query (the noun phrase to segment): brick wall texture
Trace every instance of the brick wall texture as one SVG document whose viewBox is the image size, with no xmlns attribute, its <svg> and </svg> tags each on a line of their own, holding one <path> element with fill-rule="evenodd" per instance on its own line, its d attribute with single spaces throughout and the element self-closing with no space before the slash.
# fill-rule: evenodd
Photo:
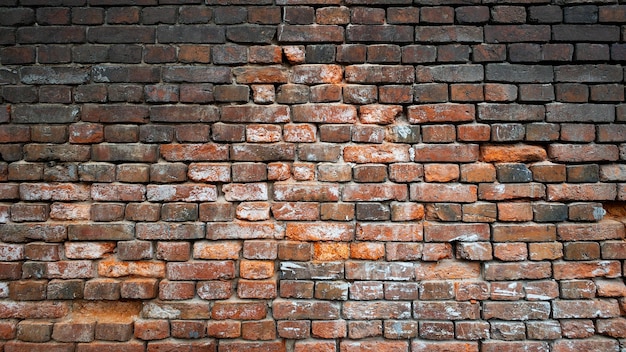
<svg viewBox="0 0 626 352">
<path fill-rule="evenodd" d="M 603 0 L 0 0 L 0 352 L 237 352 L 498 352 L 626 352 L 626 110 L 624 85 L 626 62 L 626 3 Z"/>
</svg>

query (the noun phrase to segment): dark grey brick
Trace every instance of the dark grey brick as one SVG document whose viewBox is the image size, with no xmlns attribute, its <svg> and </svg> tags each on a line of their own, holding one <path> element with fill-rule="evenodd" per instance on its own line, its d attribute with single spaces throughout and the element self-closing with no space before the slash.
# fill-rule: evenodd
<svg viewBox="0 0 626 352">
<path fill-rule="evenodd" d="M 157 28 L 156 36 L 159 43 L 225 43 L 225 28 L 220 26 L 208 25 L 180 25 L 174 26 L 162 25 Z"/>
<path fill-rule="evenodd" d="M 539 222 L 561 222 L 567 220 L 568 214 L 568 207 L 566 204 L 558 203 L 534 203 L 533 206 L 534 221 Z"/>
<path fill-rule="evenodd" d="M 69 123 L 77 121 L 80 115 L 80 108 L 77 106 L 70 106 L 51 104 L 44 104 L 40 105 L 17 105 L 13 106 L 11 111 L 12 121 L 15 123 L 44 123 L 48 124 L 53 123 Z"/>
<path fill-rule="evenodd" d="M 307 63 L 335 63 L 335 58 L 336 46 L 331 44 L 324 44 L 322 45 L 307 45 L 306 50 L 305 59 Z"/>
<path fill-rule="evenodd" d="M 615 108 L 613 105 L 605 104 L 574 104 L 552 103 L 546 105 L 546 122 L 613 122 L 615 119 Z"/>
<path fill-rule="evenodd" d="M 486 79 L 489 81 L 507 82 L 522 83 L 549 83 L 553 81 L 553 66 L 535 65 L 507 64 L 505 63 L 495 63 L 493 64 L 488 64 L 486 68 Z"/>
<path fill-rule="evenodd" d="M 36 67 L 23 67 L 20 69 L 21 81 L 26 84 L 83 84 L 88 82 L 90 77 L 90 72 L 88 68 L 60 67 L 38 66 Z"/>
<path fill-rule="evenodd" d="M 521 124 L 510 123 L 504 124 L 491 124 L 491 140 L 497 142 L 501 142 L 520 141 L 524 139 L 525 133 L 525 126 Z"/>
<path fill-rule="evenodd" d="M 503 163 L 501 164 L 497 164 L 496 167 L 497 178 L 499 182 L 504 183 L 523 183 L 532 181 L 532 174 L 528 167 L 524 164 L 518 163 Z"/>
</svg>

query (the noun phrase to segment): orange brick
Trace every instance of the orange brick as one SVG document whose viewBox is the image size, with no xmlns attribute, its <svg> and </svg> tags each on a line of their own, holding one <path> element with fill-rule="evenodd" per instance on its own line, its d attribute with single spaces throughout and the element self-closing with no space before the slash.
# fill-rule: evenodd
<svg viewBox="0 0 626 352">
<path fill-rule="evenodd" d="M 383 258 L 385 254 L 385 247 L 383 243 L 369 242 L 350 243 L 350 257 L 354 259 L 371 260 L 378 260 Z"/>
<path fill-rule="evenodd" d="M 456 122 L 473 121 L 475 117 L 475 109 L 474 105 L 466 104 L 461 104 L 446 103 L 442 104 L 428 104 L 412 106 L 408 108 L 408 118 L 410 123 L 416 124 L 421 123 L 444 122 Z"/>
<path fill-rule="evenodd" d="M 506 261 L 518 261 L 525 260 L 528 256 L 528 251 L 527 247 L 525 243 L 497 243 L 493 245 L 494 257 L 501 260 Z"/>
<path fill-rule="evenodd" d="M 545 149 L 541 147 L 524 145 L 520 145 L 518 146 L 483 146 L 480 148 L 481 156 L 481 161 L 488 162 L 525 162 L 542 161 L 547 159 L 547 153 Z"/>
<path fill-rule="evenodd" d="M 497 207 L 498 215 L 498 219 L 501 221 L 515 221 L 513 222 L 531 221 L 533 217 L 532 207 L 530 203 L 498 203 Z"/>
<path fill-rule="evenodd" d="M 313 244 L 314 252 L 314 259 L 322 261 L 329 261 L 344 260 L 349 258 L 350 254 L 350 246 L 348 243 L 338 242 L 318 242 Z"/>
<path fill-rule="evenodd" d="M 240 274 L 242 278 L 251 279 L 264 279 L 272 277 L 274 274 L 274 261 L 262 261 L 244 260 L 240 261 Z"/>
<path fill-rule="evenodd" d="M 424 164 L 424 176 L 426 182 L 450 182 L 457 181 L 460 175 L 460 171 L 458 165 L 454 164 Z"/>
</svg>

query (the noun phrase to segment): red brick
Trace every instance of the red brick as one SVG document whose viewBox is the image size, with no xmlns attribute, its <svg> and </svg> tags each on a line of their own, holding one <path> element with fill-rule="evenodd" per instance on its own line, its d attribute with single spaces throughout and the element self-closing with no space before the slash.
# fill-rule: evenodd
<svg viewBox="0 0 626 352">
<path fill-rule="evenodd" d="M 237 291 L 238 297 L 244 299 L 271 299 L 276 298 L 277 294 L 277 285 L 276 281 L 272 280 L 246 280 L 242 279 L 238 281 Z"/>
<path fill-rule="evenodd" d="M 303 241 L 350 241 L 354 236 L 354 227 L 349 224 L 335 223 L 337 224 L 329 223 L 322 223 L 318 224 L 310 223 L 287 223 L 286 235 L 290 240 Z"/>
<path fill-rule="evenodd" d="M 188 177 L 193 181 L 200 182 L 230 182 L 231 178 L 231 173 L 230 168 L 228 165 L 216 163 L 191 163 L 188 168 L 187 173 Z"/>
<path fill-rule="evenodd" d="M 195 291 L 195 284 L 192 282 L 182 282 L 176 281 L 162 280 L 159 284 L 159 299 L 166 300 L 181 300 L 190 299 L 194 297 Z"/>
<path fill-rule="evenodd" d="M 235 352 L 239 351 L 260 352 L 286 352 L 286 346 L 284 341 L 268 341 L 264 342 L 244 341 L 225 341 L 220 343 L 220 352 Z"/>
<path fill-rule="evenodd" d="M 40 343 L 27 342 L 15 341 L 9 341 L 4 346 L 4 350 L 8 352 L 16 352 L 25 351 L 42 352 L 46 351 L 53 352 L 69 352 L 74 351 L 74 344 L 70 343 L 50 342 L 44 344 Z"/>
<path fill-rule="evenodd" d="M 58 261 L 60 258 L 61 248 L 60 244 L 36 243 L 30 243 L 25 245 L 23 253 L 24 258 L 32 260 L 43 261 Z M 19 253 L 19 251 L 16 252 Z"/>
<path fill-rule="evenodd" d="M 530 279 L 541 279 L 550 277 L 552 273 L 551 267 L 549 262 L 518 262 L 514 263 L 489 263 L 485 265 L 485 280 L 507 280 Z"/>
<path fill-rule="evenodd" d="M 98 262 L 98 275 L 108 277 L 121 277 L 131 275 L 143 277 L 150 277 L 161 278 L 165 276 L 165 264 L 161 262 L 143 261 L 121 262 L 117 262 L 111 258 Z"/>
<path fill-rule="evenodd" d="M 383 258 L 385 253 L 385 249 L 383 244 L 372 243 L 366 242 L 361 242 L 359 243 L 354 243 L 350 245 L 350 257 L 354 259 L 373 260 L 378 260 Z"/>
<path fill-rule="evenodd" d="M 583 318 L 610 318 L 620 316 L 619 307 L 616 300 L 607 299 L 593 301 L 589 300 L 569 300 L 555 301 L 553 315 L 555 319 L 574 318 L 578 319 Z"/>
<path fill-rule="evenodd" d="M 455 141 L 456 137 L 456 128 L 452 125 L 429 125 L 427 126 L 422 126 L 422 141 L 426 143 L 450 143 Z"/>
<path fill-rule="evenodd" d="M 42 281 L 37 281 L 31 280 L 27 281 L 11 281 L 9 284 L 9 297 L 13 300 L 23 300 L 27 301 L 40 300 L 44 300 L 46 296 L 46 282 Z"/>
<path fill-rule="evenodd" d="M 598 332 L 601 334 L 616 338 L 623 338 L 625 335 L 624 331 L 626 331 L 626 319 L 622 318 L 611 318 L 613 319 L 598 320 Z"/>
<path fill-rule="evenodd" d="M 278 220 L 301 220 L 299 221 L 316 220 L 319 218 L 319 206 L 317 203 L 301 202 L 279 202 L 273 204 L 271 207 L 272 215 Z"/>
<path fill-rule="evenodd" d="M 584 201 L 614 200 L 616 197 L 616 190 L 613 184 L 556 184 L 554 185 L 547 185 L 547 193 L 549 201 L 563 201 L 567 200 Z"/>
<path fill-rule="evenodd" d="M 203 280 L 226 279 L 234 278 L 234 263 L 231 261 L 213 261 L 209 262 L 204 262 L 166 263 L 169 280 Z"/>
<path fill-rule="evenodd" d="M 410 123 L 443 122 L 455 122 L 472 121 L 474 120 L 475 110 L 473 105 L 457 104 L 453 104 L 439 104 L 431 105 L 431 104 L 411 106 L 408 110 L 408 118 Z"/>
<path fill-rule="evenodd" d="M 556 240 L 556 229 L 555 225 L 549 224 L 493 224 L 493 241 L 498 242 L 514 242 L 518 241 L 527 242 L 548 242 Z"/>
<path fill-rule="evenodd" d="M 525 243 L 498 243 L 493 245 L 494 257 L 497 259 L 504 261 L 518 261 L 526 259 L 528 256 L 528 252 L 527 247 Z"/>
<path fill-rule="evenodd" d="M 375 124 L 393 124 L 402 112 L 402 107 L 398 105 L 381 105 L 373 104 L 371 105 L 364 105 L 359 108 L 359 118 L 362 123 Z"/>
<path fill-rule="evenodd" d="M 400 85 L 388 85 L 379 87 L 379 98 L 381 103 L 390 104 L 411 103 L 413 100 L 413 91 L 412 87 L 408 86 Z"/>
<path fill-rule="evenodd" d="M 570 352 L 584 350 L 615 350 L 619 348 L 617 342 L 618 341 L 606 339 L 588 339 L 586 340 L 558 340 L 554 342 L 554 346 L 553 348 L 555 352 Z"/>
<path fill-rule="evenodd" d="M 99 278 L 86 281 L 84 295 L 85 299 L 90 300 L 118 300 L 120 297 L 120 285 L 119 281 L 113 279 Z"/>
<path fill-rule="evenodd" d="M 493 340 L 489 341 L 482 342 L 481 352 L 495 352 L 505 350 L 513 352 L 540 352 L 549 350 L 549 346 L 548 342 L 536 341 L 512 341 Z"/>
<path fill-rule="evenodd" d="M 484 241 L 489 239 L 489 224 L 448 224 L 429 222 L 424 223 L 424 232 L 425 240 L 429 242 L 440 242 L 463 241 Z"/>
<path fill-rule="evenodd" d="M 209 143 L 207 144 L 166 144 L 161 146 L 160 149 L 161 154 L 164 159 L 171 162 L 176 161 L 211 161 L 226 160 L 228 153 L 228 146 Z"/>
<path fill-rule="evenodd" d="M 88 322 L 84 323 L 67 321 L 69 322 L 58 322 L 54 324 L 52 336 L 53 339 L 62 342 L 90 342 L 94 340 L 94 335 L 96 323 L 94 322 Z"/>
<path fill-rule="evenodd" d="M 305 143 L 309 142 L 311 143 L 316 141 L 317 132 L 314 125 L 308 124 L 288 124 L 283 126 L 283 137 L 286 142 Z"/>
<path fill-rule="evenodd" d="M 170 336 L 170 323 L 166 320 L 138 320 L 134 322 L 134 336 L 139 339 L 144 340 L 158 340 L 166 338 Z"/>
<path fill-rule="evenodd" d="M 233 70 L 237 83 L 244 84 L 266 84 L 287 83 L 288 79 L 288 74 L 282 68 L 276 67 L 250 67 L 248 68 L 237 68 Z"/>
<path fill-rule="evenodd" d="M 423 230 L 421 224 L 415 224 L 411 225 L 403 224 L 373 224 L 358 223 L 356 230 L 356 237 L 358 240 L 371 241 L 421 241 L 423 237 Z"/>
<path fill-rule="evenodd" d="M 444 203 L 436 203 L 434 204 L 427 204 L 426 209 L 426 219 L 436 221 L 460 221 L 462 218 L 462 204 Z"/>
<path fill-rule="evenodd" d="M 485 146 L 481 147 L 481 160 L 487 162 L 522 162 L 541 161 L 547 159 L 547 153 L 542 147 L 521 145 L 519 146 Z"/>
<path fill-rule="evenodd" d="M 461 125 L 457 126 L 457 136 L 460 141 L 473 142 L 481 142 L 488 141 L 491 135 L 491 128 L 489 125 L 479 124 L 470 124 L 466 125 Z"/>
<path fill-rule="evenodd" d="M 127 220 L 136 221 L 158 221 L 160 214 L 160 207 L 158 204 L 150 203 L 130 203 L 126 205 L 125 216 Z"/>
<path fill-rule="evenodd" d="M 217 200 L 217 193 L 215 185 L 193 184 L 187 184 L 183 185 L 147 185 L 146 196 L 148 201 L 184 201 L 188 202 L 201 201 L 213 201 Z"/>
<path fill-rule="evenodd" d="M 514 183 L 508 184 L 488 184 L 484 183 L 479 185 L 478 194 L 479 199 L 484 200 L 500 200 L 521 199 L 525 198 L 534 199 L 539 199 L 544 197 L 546 193 L 545 186 L 542 184 L 537 183 L 519 184 Z"/>
<path fill-rule="evenodd" d="M 366 145 L 364 146 L 352 145 L 344 147 L 344 160 L 348 162 L 365 163 L 387 163 L 404 162 L 409 161 L 409 146 L 385 144 L 380 145 Z"/>
<path fill-rule="evenodd" d="M 408 195 L 406 186 L 402 185 L 370 184 L 359 184 L 357 185 L 348 185 L 344 187 L 342 199 L 344 201 L 352 202 L 357 201 L 376 201 L 397 200 L 401 201 L 406 200 Z"/>
<path fill-rule="evenodd" d="M 272 340 L 276 339 L 276 323 L 272 320 L 264 320 L 266 321 L 250 322 L 242 322 L 242 337 L 247 340 Z"/>
<path fill-rule="evenodd" d="M 621 223 L 611 220 L 604 220 L 595 224 L 559 224 L 558 229 L 559 239 L 565 241 L 603 240 L 612 239 L 623 239 L 625 236 L 624 228 Z"/>
<path fill-rule="evenodd" d="M 390 207 L 391 209 L 391 221 L 405 221 L 420 220 L 424 218 L 424 206 L 420 204 L 410 203 L 392 203 Z"/>
<path fill-rule="evenodd" d="M 546 242 L 544 243 L 529 243 L 529 255 L 531 260 L 553 260 L 558 259 L 563 257 L 562 244 L 557 242 Z"/>
<path fill-rule="evenodd" d="M 335 261 L 344 260 L 348 259 L 349 255 L 349 246 L 347 243 L 339 242 L 323 242 L 319 243 L 315 243 L 313 246 L 313 259 L 319 261 Z"/>
<path fill-rule="evenodd" d="M 339 188 L 335 185 L 313 184 L 291 185 L 293 184 L 274 184 L 273 199 L 280 201 L 337 201 L 339 198 Z"/>
<path fill-rule="evenodd" d="M 209 321 L 207 325 L 207 335 L 211 337 L 222 338 L 236 338 L 241 336 L 241 322 L 237 321 Z"/>
<path fill-rule="evenodd" d="M 276 259 L 277 255 L 277 243 L 273 241 L 255 240 L 249 240 L 244 242 L 243 253 L 244 258 L 251 259 Z"/>
<path fill-rule="evenodd" d="M 377 340 L 353 341 L 346 340 L 340 343 L 340 347 L 341 351 L 350 352 L 354 352 L 371 350 L 372 351 L 376 350 L 390 352 L 405 352 L 409 351 L 409 341 L 391 341 Z"/>
<path fill-rule="evenodd" d="M 244 320 L 256 320 L 265 319 L 267 312 L 267 308 L 264 303 L 250 302 L 241 302 L 237 303 L 225 302 L 216 302 L 213 306 L 211 313 L 212 319 L 223 320 L 227 319 Z M 276 318 L 281 319 L 277 317 L 279 314 L 275 313 Z"/>
<path fill-rule="evenodd" d="M 554 278 L 558 280 L 569 279 L 585 278 L 606 277 L 610 278 L 619 276 L 621 271 L 619 262 L 613 261 L 580 261 L 578 262 L 556 263 L 554 265 Z"/>
<path fill-rule="evenodd" d="M 45 321 L 29 320 L 18 322 L 17 329 L 17 338 L 22 341 L 33 342 L 48 342 L 51 338 L 53 323 Z M 15 325 L 13 322 L 11 325 L 6 327 L 8 334 L 4 334 L 3 339 L 10 339 L 15 337 Z"/>
<path fill-rule="evenodd" d="M 211 223 L 207 228 L 206 238 L 215 240 L 222 239 L 251 239 L 274 238 L 283 238 L 285 229 L 280 225 L 268 222 L 253 222 L 233 221 L 235 222 L 221 223 Z"/>
<path fill-rule="evenodd" d="M 313 298 L 314 287 L 314 283 L 312 281 L 296 280 L 297 281 L 289 280 L 281 280 L 280 287 L 280 296 L 283 298 L 293 298 L 308 299 Z"/>
<path fill-rule="evenodd" d="M 428 202 L 475 202 L 477 199 L 477 187 L 473 185 L 453 184 L 431 184 L 423 183 L 421 184 L 412 184 L 410 188 L 410 199 Z"/>
<path fill-rule="evenodd" d="M 341 100 L 341 86 L 334 84 L 322 84 L 311 87 L 311 103 L 318 103 L 337 102 Z"/>
<path fill-rule="evenodd" d="M 555 161 L 575 163 L 576 162 L 601 161 L 614 161 L 618 159 L 618 150 L 616 146 L 612 145 L 584 145 L 562 144 L 554 144 L 549 146 L 549 156 Z"/>
<path fill-rule="evenodd" d="M 454 84 L 450 86 L 450 97 L 452 101 L 467 102 L 476 102 L 483 101 L 485 98 L 483 92 L 483 86 L 478 84 Z"/>
<path fill-rule="evenodd" d="M 269 220 L 270 216 L 270 207 L 269 203 L 265 202 L 245 202 L 239 204 L 236 209 L 236 218 L 242 220 L 254 221 Z"/>
<path fill-rule="evenodd" d="M 226 281 L 205 281 L 203 282 L 198 282 L 197 287 L 197 293 L 200 298 L 206 300 L 227 299 L 233 295 L 233 289 L 231 283 Z"/>
<path fill-rule="evenodd" d="M 121 297 L 129 299 L 146 299 L 155 298 L 157 295 L 157 279 L 151 279 L 147 278 L 145 279 L 129 279 L 122 282 L 121 289 Z"/>
<path fill-rule="evenodd" d="M 267 46 L 253 46 L 248 49 L 248 59 L 250 63 L 267 64 L 277 64 L 281 63 L 282 59 L 282 51 L 280 47 L 275 45 L 271 45 Z M 251 13 L 259 13 L 260 11 L 258 10 Z"/>
<path fill-rule="evenodd" d="M 242 278 L 251 279 L 266 279 L 272 277 L 274 274 L 274 263 L 270 261 L 262 261 L 242 260 L 240 263 L 240 274 Z"/>
<path fill-rule="evenodd" d="M 297 321 L 279 321 L 277 324 L 278 331 L 278 335 L 282 338 L 291 339 L 295 339 L 299 340 L 304 339 L 310 336 L 310 321 L 305 321 L 299 320 Z M 300 346 L 300 341 L 297 340 L 295 350 L 300 351 L 303 346 Z M 334 347 L 335 345 L 333 341 L 328 347 Z M 308 346 L 306 346 L 304 350 L 309 351 Z M 332 348 L 328 351 L 334 351 Z"/>
</svg>

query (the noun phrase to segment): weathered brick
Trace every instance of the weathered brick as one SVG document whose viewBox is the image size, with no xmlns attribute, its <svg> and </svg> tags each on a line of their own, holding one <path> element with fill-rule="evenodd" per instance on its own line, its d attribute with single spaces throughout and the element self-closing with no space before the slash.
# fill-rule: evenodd
<svg viewBox="0 0 626 352">
<path fill-rule="evenodd" d="M 549 201 L 561 201 L 570 200 L 583 201 L 606 200 L 614 200 L 616 196 L 616 190 L 613 184 L 586 184 L 569 184 L 547 185 L 547 193 Z"/>
<path fill-rule="evenodd" d="M 511 146 L 503 145 L 505 146 L 483 146 L 480 148 L 481 156 L 481 160 L 487 162 L 520 162 L 541 161 L 547 159 L 547 154 L 544 148 L 536 146 L 519 145 Z"/>
<path fill-rule="evenodd" d="M 136 224 L 136 237 L 145 240 L 152 240 L 161 239 L 165 240 L 188 239 L 196 239 L 203 238 L 205 233 L 204 224 L 188 223 L 164 223 L 160 222 L 158 223 L 140 223 Z"/>
<path fill-rule="evenodd" d="M 440 26 L 416 26 L 415 31 L 415 42 L 438 43 L 457 42 L 466 43 L 479 43 L 483 41 L 483 28 L 471 26 L 457 26 L 444 25 Z"/>
<path fill-rule="evenodd" d="M 160 146 L 160 153 L 165 160 L 173 162 L 176 161 L 190 160 L 195 161 L 202 161 L 225 160 L 228 153 L 228 146 L 211 143 L 204 144 L 168 144 Z"/>
<path fill-rule="evenodd" d="M 412 42 L 414 37 L 413 27 L 409 26 L 395 25 L 390 25 L 382 26 L 372 25 L 350 24 L 346 29 L 346 39 L 351 42 Z"/>
<path fill-rule="evenodd" d="M 409 122 L 417 124 L 419 123 L 436 122 L 458 122 L 473 121 L 475 113 L 473 105 L 461 104 L 453 104 L 441 104 L 433 105 L 429 104 L 412 106 L 408 108 L 408 114 Z"/>
<path fill-rule="evenodd" d="M 232 278 L 234 275 L 234 263 L 231 261 L 215 261 L 211 262 L 197 262 L 175 263 L 167 263 L 168 278 L 171 280 L 203 280 L 226 279 Z"/>
<path fill-rule="evenodd" d="M 552 82 L 553 72 L 552 67 L 546 66 L 530 65 L 508 64 L 501 64 L 487 64 L 485 72 L 485 78 L 489 80 L 507 82 L 532 83 L 548 83 Z"/>
<path fill-rule="evenodd" d="M 423 183 L 421 184 L 411 184 L 410 189 L 410 199 L 428 202 L 458 202 L 469 203 L 477 201 L 477 187 L 474 185 L 452 184 L 431 184 Z"/>
<path fill-rule="evenodd" d="M 479 152 L 478 145 L 474 144 L 444 144 L 440 145 L 424 144 L 419 144 L 412 147 L 415 154 L 414 153 L 413 161 L 420 162 L 470 162 L 477 161 Z"/>
<path fill-rule="evenodd" d="M 515 263 L 489 263 L 485 265 L 486 272 L 484 277 L 488 280 L 513 280 L 525 278 L 530 279 L 535 279 L 546 278 L 550 276 L 552 271 L 549 262 L 519 262 Z"/>
<path fill-rule="evenodd" d="M 249 223 L 238 221 L 228 223 L 223 223 L 217 222 L 208 224 L 206 233 L 207 239 L 255 239 L 274 238 L 279 239 L 284 237 L 285 228 L 281 225 L 268 222 L 263 222 Z"/>
</svg>

